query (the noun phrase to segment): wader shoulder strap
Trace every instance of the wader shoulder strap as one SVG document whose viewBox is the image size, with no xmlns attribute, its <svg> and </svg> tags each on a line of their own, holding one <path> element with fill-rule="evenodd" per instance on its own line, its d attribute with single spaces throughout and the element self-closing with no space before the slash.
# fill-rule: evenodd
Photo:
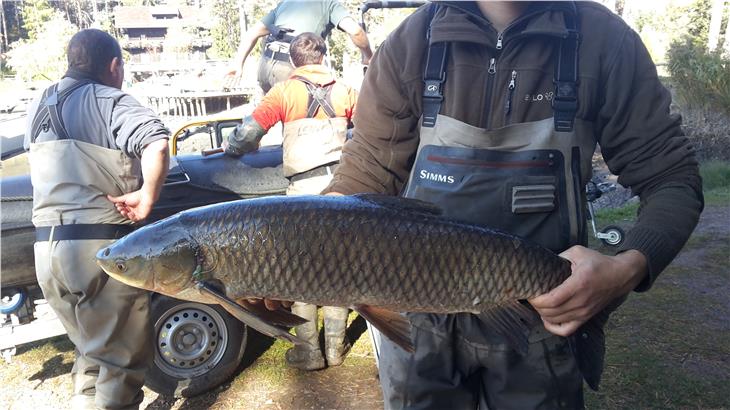
<svg viewBox="0 0 730 410">
<path fill-rule="evenodd" d="M 572 132 L 578 105 L 577 95 L 578 79 L 578 52 L 580 37 L 577 25 L 577 9 L 574 2 L 570 2 L 571 7 L 563 13 L 568 34 L 566 38 L 561 39 L 554 72 L 555 91 L 552 106 L 554 113 L 554 126 L 556 132 Z"/>
<path fill-rule="evenodd" d="M 336 81 L 321 86 L 312 82 L 301 76 L 294 76 L 291 78 L 301 81 L 305 84 L 309 95 L 307 115 L 307 118 L 314 118 L 318 108 L 321 107 L 330 118 L 336 118 L 336 112 L 331 102 L 331 91 Z"/>
<path fill-rule="evenodd" d="M 429 44 L 426 61 L 426 66 L 423 79 L 424 85 L 422 103 L 422 113 L 423 115 L 422 126 L 427 127 L 434 127 L 443 99 L 443 86 L 446 74 L 446 63 L 448 55 L 448 43 L 442 42 L 439 43 Z M 431 20 L 438 5 L 432 2 L 429 11 L 429 26 L 426 35 L 426 39 L 430 43 Z"/>
<path fill-rule="evenodd" d="M 57 83 L 45 90 L 42 97 L 32 123 L 31 136 L 31 144 L 35 142 L 41 130 L 46 131 L 50 128 L 59 140 L 69 139 L 69 136 L 64 126 L 61 113 L 63 104 L 68 96 L 76 90 L 83 86 L 92 83 L 87 80 L 80 80 L 75 82 L 59 93 Z"/>
</svg>

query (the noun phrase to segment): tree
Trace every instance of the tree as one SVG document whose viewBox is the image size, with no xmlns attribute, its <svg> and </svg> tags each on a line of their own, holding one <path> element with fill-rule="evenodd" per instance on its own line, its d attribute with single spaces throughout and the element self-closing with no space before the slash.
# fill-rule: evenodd
<svg viewBox="0 0 730 410">
<path fill-rule="evenodd" d="M 710 20 L 707 45 L 707 49 L 712 52 L 717 48 L 719 41 L 724 11 L 724 6 L 725 0 L 713 0 L 710 15 Z"/>
<path fill-rule="evenodd" d="M 47 0 L 26 0 L 23 5 L 21 12 L 24 27 L 26 31 L 27 35 L 30 40 L 36 40 L 38 37 L 40 32 L 44 29 L 48 22 L 52 20 L 56 14 L 56 12 L 50 5 Z"/>
<path fill-rule="evenodd" d="M 66 68 L 66 45 L 78 28 L 67 20 L 61 12 L 54 11 L 46 23 L 34 31 L 34 39 L 21 40 L 13 44 L 12 50 L 8 52 L 8 63 L 22 80 L 28 82 L 36 80 L 43 80 L 54 81 L 60 78 Z"/>
<path fill-rule="evenodd" d="M 727 22 L 725 26 L 725 44 L 722 46 L 723 54 L 729 61 L 730 59 L 730 13 L 728 13 L 727 20 Z M 730 4 L 727 9 L 730 10 Z"/>
<path fill-rule="evenodd" d="M 0 0 L 0 41 L 0 54 L 4 54 L 7 49 L 8 45 L 7 30 L 7 24 L 5 19 L 4 2 Z"/>
<path fill-rule="evenodd" d="M 215 57 L 227 59 L 233 57 L 237 50 L 240 36 L 239 13 L 239 8 L 236 0 L 212 0 L 213 15 L 215 19 L 215 23 L 212 30 L 213 44 L 211 48 L 211 52 Z"/>
</svg>

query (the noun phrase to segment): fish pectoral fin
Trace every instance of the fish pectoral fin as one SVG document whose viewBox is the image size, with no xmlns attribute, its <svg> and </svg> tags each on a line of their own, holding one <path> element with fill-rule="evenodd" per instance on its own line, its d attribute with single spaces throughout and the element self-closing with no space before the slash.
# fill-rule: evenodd
<svg viewBox="0 0 730 410">
<path fill-rule="evenodd" d="M 353 309 L 388 338 L 406 351 L 412 353 L 415 351 L 411 338 L 411 326 L 409 320 L 404 316 L 396 312 L 382 308 L 366 305 L 355 305 Z"/>
<path fill-rule="evenodd" d="M 284 339 L 294 344 L 301 345 L 308 344 L 304 340 L 289 333 L 288 329 L 273 325 L 264 321 L 253 313 L 248 311 L 234 301 L 205 282 L 197 282 L 196 285 L 200 292 L 215 299 L 222 307 L 232 315 L 245 324 L 268 336 Z"/>
<path fill-rule="evenodd" d="M 235 301 L 244 309 L 268 323 L 275 325 L 290 327 L 294 327 L 305 323 L 309 320 L 303 318 L 284 309 L 280 308 L 274 311 L 267 309 L 263 303 L 257 304 L 251 303 L 244 299 L 240 299 Z"/>
<path fill-rule="evenodd" d="M 540 320 L 539 315 L 529 307 L 516 300 L 512 300 L 501 304 L 478 314 L 483 323 L 492 328 L 505 338 L 510 346 L 512 347 L 523 356 L 527 354 L 529 343 L 528 339 L 531 328 L 539 324 Z"/>
</svg>

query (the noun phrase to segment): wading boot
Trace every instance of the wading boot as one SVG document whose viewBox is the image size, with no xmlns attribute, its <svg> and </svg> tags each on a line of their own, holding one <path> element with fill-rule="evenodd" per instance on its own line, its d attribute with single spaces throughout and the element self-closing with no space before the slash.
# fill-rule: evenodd
<svg viewBox="0 0 730 410">
<path fill-rule="evenodd" d="M 297 302 L 292 307 L 292 313 L 293 313 L 309 321 L 295 328 L 295 332 L 298 337 L 306 341 L 307 345 L 297 345 L 286 351 L 285 358 L 286 362 L 288 366 L 304 370 L 316 370 L 325 368 L 325 361 L 319 346 L 319 333 L 317 327 L 317 305 L 302 304 Z"/>
<path fill-rule="evenodd" d="M 74 387 L 74 390 L 69 405 L 72 410 L 85 410 L 96 409 L 95 400 L 95 395 L 96 391 L 95 386 L 99 372 L 99 367 L 91 364 L 85 359 L 79 356 L 78 350 L 76 351 L 76 359 L 73 366 L 71 375 Z"/>
<path fill-rule="evenodd" d="M 328 366 L 338 366 L 342 364 L 347 353 L 349 352 L 351 345 L 346 337 L 346 329 L 349 312 L 349 308 L 333 307 L 323 307 L 325 334 L 325 355 Z"/>
</svg>

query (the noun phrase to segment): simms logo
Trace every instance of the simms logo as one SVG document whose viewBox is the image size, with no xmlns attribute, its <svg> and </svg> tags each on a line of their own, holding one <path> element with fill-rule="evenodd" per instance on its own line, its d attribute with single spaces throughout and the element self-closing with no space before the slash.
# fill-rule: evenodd
<svg viewBox="0 0 730 410">
<path fill-rule="evenodd" d="M 424 179 L 433 181 L 446 183 L 453 184 L 455 180 L 454 176 L 450 175 L 445 175 L 429 172 L 425 170 L 421 170 L 419 175 L 420 179 Z"/>
</svg>

